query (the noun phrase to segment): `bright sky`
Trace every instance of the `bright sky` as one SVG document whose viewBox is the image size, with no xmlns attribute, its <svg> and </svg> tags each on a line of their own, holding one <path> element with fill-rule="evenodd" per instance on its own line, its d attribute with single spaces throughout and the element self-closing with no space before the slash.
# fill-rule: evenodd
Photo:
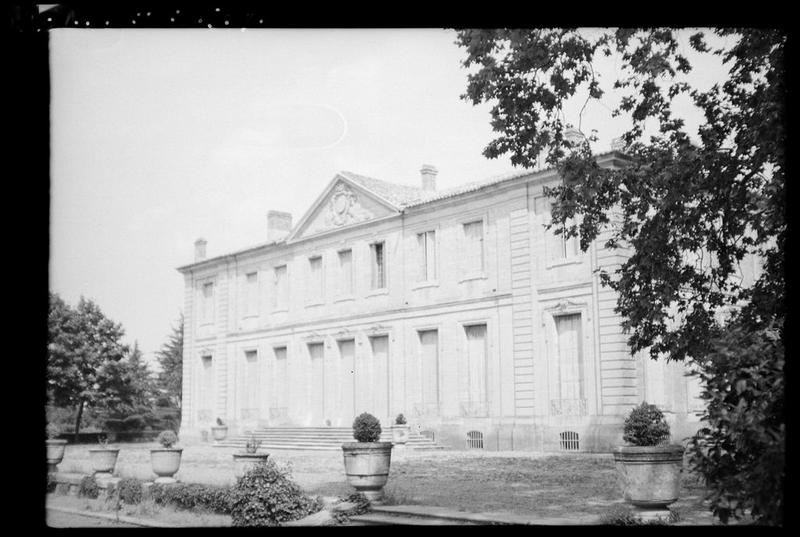
<svg viewBox="0 0 800 537">
<path fill-rule="evenodd" d="M 488 106 L 475 107 L 459 98 L 466 88 L 466 71 L 460 64 L 465 52 L 455 45 L 454 31 L 425 29 L 369 30 L 208 30 L 58 29 L 51 32 L 51 233 L 50 288 L 74 305 L 82 294 L 96 301 L 107 316 L 123 324 L 129 344 L 136 340 L 148 359 L 164 343 L 183 306 L 183 278 L 174 268 L 192 261 L 194 239 L 207 238 L 209 257 L 265 242 L 267 210 L 290 211 L 296 223 L 338 170 L 347 170 L 390 181 L 418 185 L 421 164 L 434 164 L 438 169 L 437 188 L 446 188 L 512 171 L 509 159 L 485 160 L 481 151 L 492 138 Z M 610 96 L 599 103 L 591 103 L 583 113 L 582 129 L 599 129 L 598 151 L 604 151 L 629 125 L 609 113 L 614 104 Z M 576 125 L 582 101 L 571 104 L 565 118 Z M 599 67 L 610 81 L 614 75 L 615 62 L 606 59 Z M 710 69 L 698 69 L 698 76 L 710 81 Z"/>
</svg>

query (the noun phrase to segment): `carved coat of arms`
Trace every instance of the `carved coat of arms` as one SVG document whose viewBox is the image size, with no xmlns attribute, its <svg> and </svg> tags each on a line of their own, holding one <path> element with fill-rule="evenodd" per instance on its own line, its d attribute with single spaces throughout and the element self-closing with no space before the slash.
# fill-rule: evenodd
<svg viewBox="0 0 800 537">
<path fill-rule="evenodd" d="M 345 185 L 341 183 L 337 185 L 332 194 L 327 207 L 324 220 L 326 226 L 333 226 L 337 227 L 365 220 L 373 216 L 361 206 L 355 193 Z"/>
</svg>

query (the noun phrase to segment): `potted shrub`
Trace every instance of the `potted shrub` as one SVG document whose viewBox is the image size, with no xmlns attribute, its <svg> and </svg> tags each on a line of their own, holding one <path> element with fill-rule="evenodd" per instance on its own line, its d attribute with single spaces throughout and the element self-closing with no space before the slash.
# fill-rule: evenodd
<svg viewBox="0 0 800 537">
<path fill-rule="evenodd" d="M 614 453 L 617 470 L 623 490 L 625 501 L 642 511 L 648 512 L 667 511 L 667 506 L 678 500 L 684 450 L 684 446 L 669 444 L 670 428 L 662 413 L 655 405 L 644 403 L 634 408 L 624 422 L 623 439 L 628 445 L 617 448 Z"/>
<path fill-rule="evenodd" d="M 89 449 L 89 458 L 92 466 L 93 472 L 96 477 L 111 477 L 113 473 L 117 460 L 119 452 L 119 448 L 109 447 L 107 439 L 104 437 L 99 440 L 99 448 Z"/>
<path fill-rule="evenodd" d="M 237 478 L 242 476 L 259 462 L 264 462 L 269 458 L 269 453 L 257 453 L 262 442 L 252 435 L 247 442 L 244 453 L 234 453 L 233 457 L 235 464 L 235 474 Z"/>
<path fill-rule="evenodd" d="M 409 426 L 407 425 L 407 421 L 404 415 L 401 413 L 395 418 L 395 424 L 392 429 L 392 440 L 394 444 L 404 447 L 408 440 L 409 436 Z"/>
<path fill-rule="evenodd" d="M 151 462 L 153 471 L 158 477 L 154 483 L 175 483 L 176 479 L 173 477 L 177 472 L 180 466 L 182 449 L 173 447 L 178 441 L 177 435 L 172 431 L 167 430 L 160 433 L 157 439 L 162 448 L 151 449 Z"/>
<path fill-rule="evenodd" d="M 57 466 L 63 459 L 67 441 L 57 438 L 60 434 L 60 428 L 54 424 L 47 424 L 46 431 L 47 436 L 46 445 L 46 458 L 49 472 L 57 472 Z"/>
<path fill-rule="evenodd" d="M 212 435 L 215 442 L 219 442 L 224 440 L 227 437 L 228 427 L 221 418 L 217 418 L 216 422 L 216 426 L 211 426 Z"/>
<path fill-rule="evenodd" d="M 383 488 L 388 479 L 391 460 L 392 442 L 379 442 L 382 429 L 378 419 L 367 413 L 362 413 L 353 421 L 353 435 L 356 442 L 344 443 L 342 447 L 346 475 L 348 483 L 355 488 L 357 492 L 362 492 L 369 501 L 376 504 L 383 503 L 384 494 Z"/>
</svg>

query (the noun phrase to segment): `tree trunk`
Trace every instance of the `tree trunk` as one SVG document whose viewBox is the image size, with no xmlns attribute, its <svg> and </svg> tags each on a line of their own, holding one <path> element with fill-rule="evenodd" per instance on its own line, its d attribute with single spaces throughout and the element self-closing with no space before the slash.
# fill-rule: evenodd
<svg viewBox="0 0 800 537">
<path fill-rule="evenodd" d="M 85 401 L 81 400 L 78 405 L 74 431 L 74 443 L 78 443 L 80 427 Z"/>
</svg>

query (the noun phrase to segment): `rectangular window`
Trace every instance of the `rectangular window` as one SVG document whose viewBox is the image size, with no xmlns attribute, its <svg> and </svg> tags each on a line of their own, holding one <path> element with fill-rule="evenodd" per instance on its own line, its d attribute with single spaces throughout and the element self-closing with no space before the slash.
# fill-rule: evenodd
<svg viewBox="0 0 800 537">
<path fill-rule="evenodd" d="M 258 413 L 259 403 L 258 399 L 260 386 L 258 355 L 256 350 L 248 350 L 244 354 L 243 383 L 242 418 L 247 419 L 251 419 L 257 417 Z"/>
<path fill-rule="evenodd" d="M 287 267 L 286 265 L 274 267 L 273 308 L 277 310 L 284 310 L 288 309 L 288 290 Z"/>
<path fill-rule="evenodd" d="M 315 303 L 323 301 L 323 281 L 322 260 L 322 256 L 317 256 L 309 258 L 309 278 L 307 288 L 307 302 L 313 302 Z"/>
<path fill-rule="evenodd" d="M 246 273 L 245 281 L 244 298 L 244 316 L 254 316 L 258 315 L 259 292 L 258 285 L 258 273 L 256 272 Z"/>
<path fill-rule="evenodd" d="M 567 259 L 575 257 L 580 254 L 580 245 L 578 237 L 570 237 L 568 238 L 563 234 L 554 235 L 555 228 L 552 228 L 547 232 L 552 234 L 551 242 L 552 246 L 552 259 L 555 261 Z M 566 225 L 568 226 L 572 225 L 572 221 L 567 221 Z"/>
<path fill-rule="evenodd" d="M 202 285 L 202 296 L 201 319 L 201 323 L 212 323 L 214 318 L 214 286 L 213 282 L 209 282 Z"/>
<path fill-rule="evenodd" d="M 438 385 L 439 367 L 438 363 L 439 357 L 438 334 L 437 330 L 418 331 L 419 339 L 419 355 L 420 365 L 419 372 L 421 380 L 421 405 L 420 412 L 424 415 L 438 415 L 439 411 L 439 398 Z"/>
<path fill-rule="evenodd" d="M 338 291 L 340 295 L 348 296 L 353 294 L 354 290 L 353 279 L 352 250 L 346 250 L 338 251 L 339 265 L 339 272 Z"/>
<path fill-rule="evenodd" d="M 418 244 L 418 281 L 423 282 L 436 280 L 437 276 L 436 271 L 436 254 L 435 231 L 429 231 L 417 234 Z"/>
<path fill-rule="evenodd" d="M 478 221 L 463 224 L 465 245 L 463 254 L 466 265 L 466 272 L 469 273 L 483 272 L 484 268 L 484 252 L 483 229 L 483 221 Z"/>
<path fill-rule="evenodd" d="M 556 396 L 551 403 L 551 413 L 557 415 L 586 415 L 586 402 L 584 369 L 582 347 L 581 314 L 569 314 L 555 317 L 557 340 L 557 360 L 553 363 L 555 376 L 554 392 Z"/>
<path fill-rule="evenodd" d="M 466 354 L 462 371 L 462 415 L 469 416 L 475 416 L 486 415 L 488 410 L 487 381 L 487 345 L 486 336 L 488 327 L 484 324 L 464 326 L 466 338 Z"/>
<path fill-rule="evenodd" d="M 201 388 L 202 392 L 200 396 L 201 403 L 200 408 L 210 412 L 214 407 L 214 381 L 212 356 L 206 355 L 201 357 L 202 370 L 201 377 Z"/>
<path fill-rule="evenodd" d="M 284 417 L 288 406 L 288 389 L 289 385 L 287 347 L 276 347 L 273 349 L 275 358 L 273 377 L 272 402 L 270 416 L 276 419 Z"/>
<path fill-rule="evenodd" d="M 371 275 L 371 289 L 382 289 L 386 287 L 385 262 L 385 242 L 378 242 L 370 245 L 371 251 L 372 266 Z"/>
</svg>

